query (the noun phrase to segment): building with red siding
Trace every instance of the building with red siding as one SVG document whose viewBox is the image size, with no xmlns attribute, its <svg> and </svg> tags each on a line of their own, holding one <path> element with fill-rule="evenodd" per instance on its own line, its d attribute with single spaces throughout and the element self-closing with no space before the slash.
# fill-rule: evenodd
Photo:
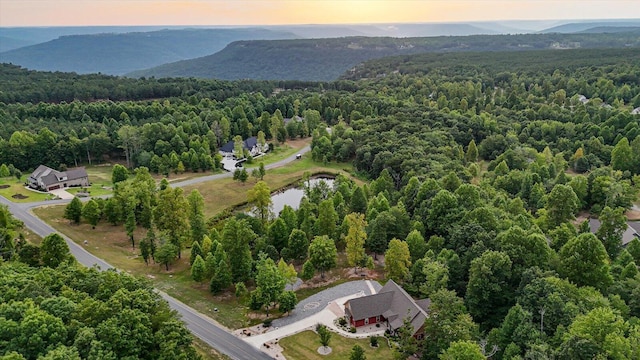
<svg viewBox="0 0 640 360">
<path fill-rule="evenodd" d="M 345 318 L 354 328 L 376 324 L 384 326 L 393 333 L 404 324 L 406 318 L 411 324 L 413 328 L 413 336 L 419 339 L 422 338 L 424 322 L 428 316 L 428 311 L 430 304 L 430 299 L 415 300 L 408 294 L 397 284 L 393 280 L 389 280 L 377 294 L 356 298 L 349 300 L 345 303 Z"/>
</svg>

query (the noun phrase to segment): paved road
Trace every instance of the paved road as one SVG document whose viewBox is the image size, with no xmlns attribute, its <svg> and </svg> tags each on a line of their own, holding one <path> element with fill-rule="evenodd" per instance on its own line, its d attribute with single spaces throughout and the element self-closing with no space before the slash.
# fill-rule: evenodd
<svg viewBox="0 0 640 360">
<path fill-rule="evenodd" d="M 157 291 L 170 305 L 176 311 L 181 315 L 189 330 L 196 336 L 214 348 L 233 359 L 246 360 L 262 360 L 271 359 L 268 355 L 256 349 L 237 337 L 233 335 L 220 326 L 211 319 L 165 293 Z M 24 222 L 25 226 L 39 236 L 44 237 L 57 231 L 30 212 L 32 208 L 48 205 L 64 204 L 69 200 L 56 200 L 28 203 L 12 203 L 0 195 L 0 203 L 8 206 L 9 210 L 14 217 Z M 69 246 L 71 254 L 83 265 L 90 267 L 95 265 L 104 270 L 114 268 L 110 264 L 93 255 L 67 237 L 61 234 Z M 180 187 L 233 176 L 230 172 L 196 178 L 178 182 L 172 183 L 172 187 Z M 282 166 L 297 159 L 295 154 L 285 159 L 265 166 L 266 170 Z M 308 146 L 298 152 L 305 153 L 311 150 Z"/>
</svg>

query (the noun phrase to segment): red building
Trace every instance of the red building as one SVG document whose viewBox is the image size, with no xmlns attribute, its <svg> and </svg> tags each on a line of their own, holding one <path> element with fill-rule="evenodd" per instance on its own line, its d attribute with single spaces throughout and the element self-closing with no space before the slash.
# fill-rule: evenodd
<svg viewBox="0 0 640 360">
<path fill-rule="evenodd" d="M 387 327 L 393 333 L 404 324 L 404 320 L 408 319 L 413 327 L 413 336 L 417 338 L 422 338 L 422 328 L 425 320 L 428 316 L 428 309 L 430 305 L 430 299 L 425 299 L 416 301 L 391 279 L 389 282 L 376 294 L 348 300 L 345 304 L 345 316 L 351 326 L 358 327 L 380 323 Z"/>
</svg>

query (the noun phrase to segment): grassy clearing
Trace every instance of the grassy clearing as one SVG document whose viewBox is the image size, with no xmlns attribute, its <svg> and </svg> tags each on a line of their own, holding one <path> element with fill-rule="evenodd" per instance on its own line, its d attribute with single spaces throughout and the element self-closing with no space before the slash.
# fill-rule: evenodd
<svg viewBox="0 0 640 360">
<path fill-rule="evenodd" d="M 14 177 L 10 177 L 0 178 L 0 195 L 13 202 L 22 203 L 43 201 L 55 198 L 51 194 L 33 191 L 25 188 L 24 184 L 29 175 L 23 175 L 19 180 Z"/>
<path fill-rule="evenodd" d="M 329 344 L 332 350 L 331 354 L 327 355 L 320 355 L 316 350 L 321 346 L 318 335 L 314 332 L 310 331 L 306 331 L 284 338 L 279 341 L 280 346 L 284 349 L 283 354 L 287 359 L 298 360 L 311 360 L 315 359 L 332 360 L 337 360 L 348 359 L 351 353 L 352 346 L 359 345 L 364 349 L 367 360 L 386 360 L 392 358 L 392 352 L 387 343 L 384 339 L 380 339 L 378 348 L 372 348 L 369 344 L 369 339 L 352 339 L 333 334 Z"/>
<path fill-rule="evenodd" d="M 205 216 L 208 218 L 217 214 L 225 209 L 234 207 L 245 202 L 247 197 L 247 191 L 251 189 L 258 180 L 251 177 L 248 181 L 243 184 L 230 178 L 227 178 L 214 181 L 191 185 L 184 188 L 186 195 L 196 188 L 199 191 L 205 200 Z M 353 170 L 352 164 L 343 163 L 330 163 L 326 165 L 312 161 L 308 153 L 303 159 L 294 161 L 286 166 L 270 170 L 267 170 L 264 180 L 272 190 L 279 189 L 295 182 L 302 178 L 305 172 L 316 173 L 326 172 L 333 173 L 342 173 L 346 175 Z"/>
</svg>

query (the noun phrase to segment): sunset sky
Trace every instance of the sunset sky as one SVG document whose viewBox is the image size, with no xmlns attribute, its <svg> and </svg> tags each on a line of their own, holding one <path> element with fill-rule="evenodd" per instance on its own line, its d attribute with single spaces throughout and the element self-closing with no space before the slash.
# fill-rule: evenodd
<svg viewBox="0 0 640 360">
<path fill-rule="evenodd" d="M 463 1 L 443 0 L 220 0 L 0 0 L 0 26 L 135 25 L 249 25 L 363 23 L 478 21 L 493 20 L 599 19 L 610 18 L 637 18 L 640 14 L 640 0 L 608 0 L 604 1 L 576 0 L 469 0 Z"/>
</svg>

